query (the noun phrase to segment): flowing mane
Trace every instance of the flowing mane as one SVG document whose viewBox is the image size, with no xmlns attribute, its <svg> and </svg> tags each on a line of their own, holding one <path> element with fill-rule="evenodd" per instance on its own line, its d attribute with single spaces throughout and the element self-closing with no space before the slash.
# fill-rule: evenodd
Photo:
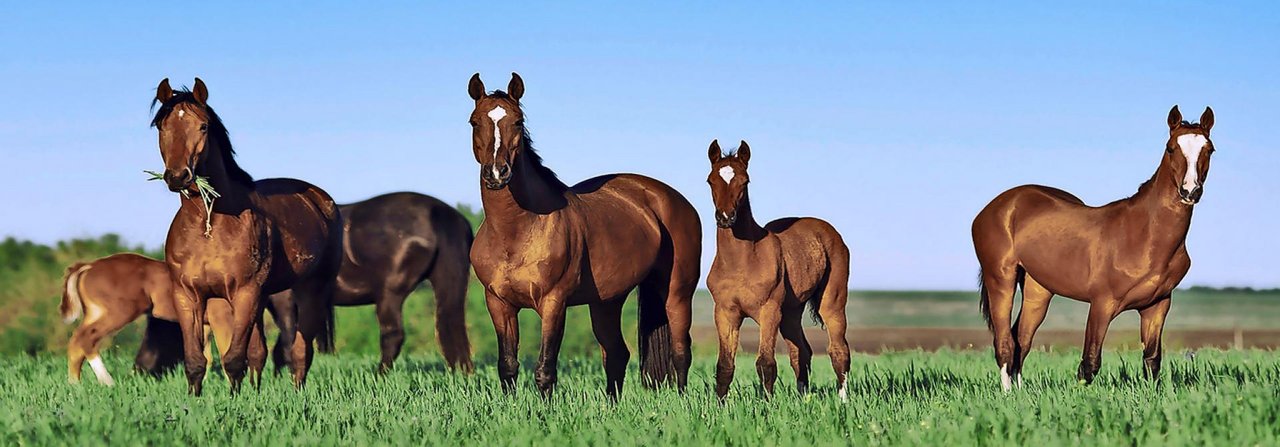
<svg viewBox="0 0 1280 447">
<path fill-rule="evenodd" d="M 208 134 L 217 149 L 222 152 L 223 163 L 229 177 L 234 181 L 252 190 L 255 183 L 253 177 L 239 166 L 235 160 L 235 152 L 230 140 L 228 131 L 217 114 L 211 106 L 204 105 L 203 109 L 208 115 L 209 125 Z M 173 96 L 168 100 L 162 103 L 157 99 L 153 99 L 151 108 L 155 109 L 158 102 L 160 105 L 151 123 L 151 128 L 157 128 L 176 106 L 183 103 L 199 104 L 190 90 L 185 88 L 179 91 L 175 91 Z"/>
<path fill-rule="evenodd" d="M 569 186 L 559 179 L 555 172 L 545 165 L 543 159 L 537 152 L 533 146 L 533 141 L 531 137 L 527 126 L 521 126 L 521 137 L 522 147 L 520 153 L 523 156 L 528 157 L 528 160 L 537 175 L 557 192 L 563 192 L 568 190 Z M 509 94 L 502 90 L 496 90 L 489 93 L 489 96 L 497 98 L 512 98 Z M 517 105 L 520 109 L 522 116 L 528 116 L 520 102 L 516 100 Z"/>
</svg>

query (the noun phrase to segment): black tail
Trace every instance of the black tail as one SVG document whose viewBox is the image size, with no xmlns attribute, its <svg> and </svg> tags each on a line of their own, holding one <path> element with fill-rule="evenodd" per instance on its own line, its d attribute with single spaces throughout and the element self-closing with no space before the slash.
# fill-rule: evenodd
<svg viewBox="0 0 1280 447">
<path fill-rule="evenodd" d="M 465 317 L 468 285 L 470 281 L 470 249 L 474 238 L 470 224 L 463 216 L 452 208 L 439 208 L 451 213 L 433 212 L 433 221 L 438 214 L 444 222 L 435 222 L 435 229 L 441 240 L 429 275 L 436 297 L 436 332 L 446 361 L 450 368 L 467 373 L 474 371 Z"/>
<path fill-rule="evenodd" d="M 810 315 L 812 320 L 822 327 L 825 327 L 825 323 L 819 311 L 828 286 L 830 275 L 830 270 L 829 268 L 820 282 L 820 286 L 816 288 L 812 296 L 808 299 L 807 304 Z"/>
<path fill-rule="evenodd" d="M 640 368 L 643 374 L 642 383 L 651 388 L 675 382 L 676 374 L 675 351 L 665 304 L 667 297 L 664 287 L 658 287 L 652 279 L 640 285 L 639 290 L 638 334 L 640 357 Z"/>
<path fill-rule="evenodd" d="M 978 277 L 980 298 L 980 310 L 989 330 L 994 330 L 991 317 L 991 312 L 988 292 L 983 279 L 983 274 L 980 269 Z M 1025 278 L 1025 271 L 1021 266 L 1017 266 L 1015 282 L 1016 286 L 1015 292 L 1023 289 Z"/>
</svg>

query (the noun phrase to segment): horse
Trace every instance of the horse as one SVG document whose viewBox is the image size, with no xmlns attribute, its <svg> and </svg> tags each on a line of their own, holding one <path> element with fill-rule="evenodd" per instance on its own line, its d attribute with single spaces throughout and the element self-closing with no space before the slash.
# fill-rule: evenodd
<svg viewBox="0 0 1280 447">
<path fill-rule="evenodd" d="M 204 342 L 198 330 L 205 322 L 206 301 L 214 297 L 228 300 L 232 311 L 228 349 L 223 361 L 233 394 L 238 392 L 248 366 L 254 369 L 253 383 L 258 384 L 267 351 L 262 331 L 262 313 L 266 295 L 293 288 L 293 307 L 282 311 L 298 315 L 298 330 L 280 335 L 289 341 L 294 386 L 301 389 L 312 361 L 313 343 L 318 339 L 322 350 L 332 346 L 332 290 L 328 279 L 335 275 L 341 261 L 342 230 L 339 210 L 330 196 L 318 187 L 296 179 L 269 179 L 256 181 L 236 163 L 228 131 L 207 101 L 208 89 L 199 77 L 191 90 L 173 91 L 167 78 L 158 85 L 153 105 L 160 104 L 151 124 L 158 130 L 160 152 L 165 165 L 163 179 L 171 191 L 192 195 L 190 200 L 182 199 L 166 238 L 165 260 L 173 280 L 178 320 L 183 335 L 184 359 L 189 394 L 200 396 L 205 372 Z M 207 182 L 219 196 L 208 205 L 200 196 L 200 182 Z"/>
<path fill-rule="evenodd" d="M 83 317 L 68 343 L 68 370 L 70 383 L 79 383 L 83 363 L 87 359 L 99 383 L 109 386 L 114 385 L 114 380 L 99 356 L 99 344 L 103 338 L 111 336 L 141 316 L 146 315 L 147 321 L 140 349 L 135 359 L 135 370 L 159 376 L 181 362 L 181 333 L 177 324 L 177 315 L 169 271 L 164 262 L 133 253 L 121 253 L 86 262 L 77 262 L 67 268 L 63 281 L 63 294 L 59 309 L 65 323 L 70 324 Z M 211 299 L 206 311 L 209 320 L 219 323 L 208 325 L 223 329 L 229 327 L 231 310 L 225 299 Z M 220 354 L 225 355 L 229 333 L 216 334 L 220 342 Z M 203 356 L 212 358 L 207 344 Z M 204 330 L 207 339 L 210 331 L 207 326 Z"/>
<path fill-rule="evenodd" d="M 812 350 L 804 334 L 802 316 L 807 305 L 814 320 L 825 325 L 829 341 L 828 353 L 836 376 L 839 397 L 847 402 L 847 375 L 850 365 L 850 349 L 846 338 L 849 265 L 849 249 L 836 229 L 824 220 L 808 217 L 790 217 L 774 220 L 762 227 L 754 219 L 748 194 L 750 146 L 743 140 L 735 152 L 725 156 L 717 140 L 713 140 L 708 151 L 711 168 L 708 180 L 715 209 L 717 251 L 707 278 L 707 286 L 715 302 L 714 317 L 719 339 L 719 353 L 716 372 L 716 393 L 722 400 L 726 396 L 733 378 L 740 328 L 744 318 L 750 317 L 760 325 L 760 341 L 756 368 L 766 395 L 773 395 L 777 371 L 774 347 L 779 331 L 788 346 L 791 365 L 796 375 L 798 391 L 805 393 L 808 388 Z"/>
<path fill-rule="evenodd" d="M 654 387 L 673 384 L 683 391 L 690 365 L 690 332 L 692 298 L 700 275 L 701 233 L 699 217 L 690 202 L 673 188 L 657 180 L 637 174 L 612 174 L 592 178 L 571 187 L 560 181 L 532 147 L 520 101 L 525 89 L 520 75 L 513 73 L 507 91 L 486 92 L 478 73 L 471 77 L 467 91 L 476 104 L 470 116 L 474 157 L 480 165 L 481 194 L 485 217 L 469 254 L 477 276 L 485 288 L 486 301 L 498 338 L 500 379 L 506 392 L 513 392 L 518 371 L 518 310 L 532 308 L 541 316 L 541 348 L 535 371 L 535 382 L 543 397 L 550 397 L 557 380 L 557 361 L 564 330 L 566 305 L 589 305 L 594 333 L 600 345 L 607 378 L 606 392 L 613 399 L 619 398 L 630 353 L 621 334 L 621 311 L 628 292 L 638 287 L 640 364 L 645 386 Z"/>
<path fill-rule="evenodd" d="M 465 322 L 466 293 L 470 277 L 470 251 L 473 235 L 470 223 L 458 210 L 430 196 L 409 192 L 400 192 L 377 196 L 360 202 L 338 206 L 343 222 L 343 260 L 336 276 L 330 279 L 336 306 L 374 305 L 380 326 L 381 352 L 380 373 L 391 369 L 403 345 L 404 335 L 402 312 L 405 298 L 424 281 L 430 280 L 436 301 L 436 329 L 446 361 L 450 368 L 468 373 L 474 370 Z M 277 372 L 287 359 L 287 345 L 279 340 L 272 351 Z M 276 326 L 291 329 L 295 324 L 293 315 L 274 311 Z M 292 298 L 290 290 L 271 296 L 273 307 L 285 307 Z"/>
<path fill-rule="evenodd" d="M 1084 349 L 1076 377 L 1083 383 L 1091 383 L 1101 367 L 1101 347 L 1110 323 L 1121 311 L 1136 310 L 1140 315 L 1145 377 L 1158 380 L 1162 353 L 1161 337 L 1172 294 L 1191 266 L 1185 243 L 1195 205 L 1201 200 L 1214 148 L 1209 134 L 1214 122 L 1213 109 L 1206 107 L 1198 123 L 1185 122 L 1176 104 L 1167 115 L 1169 133 L 1157 171 L 1132 196 L 1098 207 L 1089 206 L 1075 196 L 1057 188 L 1035 185 L 1018 186 L 997 196 L 976 217 L 972 226 L 973 243 L 981 267 L 980 308 L 993 334 L 993 343 L 1002 389 L 1008 392 L 1015 381 L 1021 387 L 1023 364 L 1053 296 L 1061 295 L 1090 304 L 1085 332 Z M 1016 323 L 1010 327 L 1015 288 L 1022 288 L 1022 306 Z"/>
</svg>

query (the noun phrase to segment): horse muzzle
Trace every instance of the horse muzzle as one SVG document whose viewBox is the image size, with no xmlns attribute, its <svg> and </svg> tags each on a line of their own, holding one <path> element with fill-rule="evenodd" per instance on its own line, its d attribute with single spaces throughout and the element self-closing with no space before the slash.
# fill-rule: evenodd
<svg viewBox="0 0 1280 447">
<path fill-rule="evenodd" d="M 719 228 L 731 228 L 736 222 L 736 211 L 730 212 L 725 212 L 717 211 L 715 214 L 715 219 L 716 223 Z"/>
<path fill-rule="evenodd" d="M 175 192 L 180 192 L 189 189 L 195 179 L 192 171 L 188 168 L 184 168 L 180 170 L 174 170 L 166 169 L 163 178 L 170 191 Z"/>
<path fill-rule="evenodd" d="M 1197 186 L 1189 191 L 1183 188 L 1179 187 L 1180 202 L 1185 205 L 1194 205 L 1199 202 L 1203 194 L 1203 187 Z"/>
<path fill-rule="evenodd" d="M 491 190 L 499 190 L 505 188 L 510 182 L 512 174 L 509 163 L 495 163 L 483 166 L 481 176 L 485 187 Z"/>
</svg>

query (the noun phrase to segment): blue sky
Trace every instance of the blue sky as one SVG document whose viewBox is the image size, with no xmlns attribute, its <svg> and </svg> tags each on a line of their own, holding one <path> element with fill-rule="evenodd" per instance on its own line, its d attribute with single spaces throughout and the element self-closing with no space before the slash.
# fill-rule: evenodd
<svg viewBox="0 0 1280 447">
<path fill-rule="evenodd" d="M 341 202 L 397 190 L 412 190 L 479 206 L 478 168 L 471 154 L 467 78 L 480 71 L 490 89 L 504 87 L 512 70 L 524 76 L 528 124 L 547 163 L 570 183 L 606 172 L 639 172 L 666 181 L 688 196 L 704 217 L 707 268 L 714 250 L 706 146 L 713 137 L 730 146 L 744 138 L 753 145 L 752 198 L 758 221 L 794 214 L 824 217 L 843 233 L 853 252 L 852 288 L 973 289 L 977 270 L 968 229 L 973 216 L 997 193 L 1025 182 L 1059 186 L 1096 205 L 1129 195 L 1156 170 L 1167 135 L 1165 112 L 1175 103 L 1191 118 L 1210 104 L 1218 115 L 1213 136 L 1218 150 L 1188 242 L 1194 265 L 1184 284 L 1280 287 L 1280 254 L 1276 109 L 1280 106 L 1280 8 L 1271 2 L 1067 3 L 971 3 L 944 5 L 909 2 L 750 6 L 704 3 L 535 6 L 485 2 L 475 8 L 411 3 L 170 4 L 165 8 L 94 3 L 51 9 L 29 2 L 8 5 L 0 20 L 0 207 L 0 235 L 47 241 L 112 232 L 155 247 L 162 243 L 178 199 L 140 172 L 161 166 L 148 106 L 155 86 L 164 76 L 188 86 L 199 75 L 210 87 L 210 100 L 229 127 L 243 166 L 258 178 L 290 176 L 320 184 Z"/>
</svg>

